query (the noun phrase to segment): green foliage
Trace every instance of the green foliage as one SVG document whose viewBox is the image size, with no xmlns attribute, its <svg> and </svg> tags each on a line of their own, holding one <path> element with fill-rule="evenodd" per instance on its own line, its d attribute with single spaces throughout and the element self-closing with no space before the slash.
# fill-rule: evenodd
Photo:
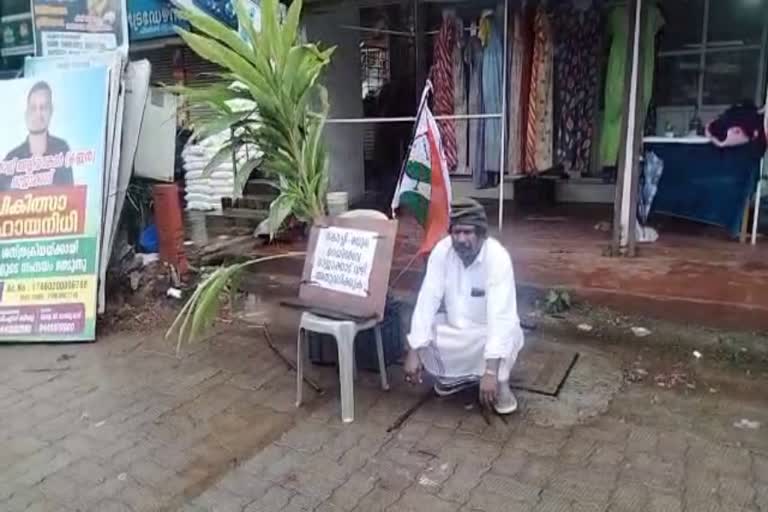
<svg viewBox="0 0 768 512">
<path fill-rule="evenodd" d="M 191 48 L 203 58 L 222 67 L 226 71 L 219 75 L 223 83 L 196 87 L 173 87 L 169 89 L 185 96 L 190 107 L 203 107 L 213 113 L 195 120 L 193 128 L 196 137 L 201 138 L 231 128 L 229 138 L 205 170 L 210 172 L 221 163 L 241 153 L 242 148 L 257 147 L 263 153 L 258 163 L 248 162 L 240 171 L 236 180 L 241 192 L 251 171 L 256 166 L 277 183 L 280 193 L 271 206 L 268 222 L 270 234 L 274 235 L 289 215 L 308 223 L 325 214 L 325 201 L 328 185 L 328 166 L 326 149 L 322 141 L 322 133 L 328 110 L 327 93 L 319 83 L 319 77 L 330 61 L 334 48 L 322 50 L 315 44 L 301 44 L 298 40 L 298 29 L 302 6 L 302 0 L 293 0 L 284 20 L 280 16 L 278 0 L 262 0 L 262 28 L 260 33 L 255 32 L 243 0 L 234 0 L 239 23 L 248 35 L 244 40 L 237 32 L 196 8 L 180 7 L 179 16 L 188 21 L 193 31 L 177 28 L 177 32 Z"/>
<path fill-rule="evenodd" d="M 552 289 L 547 294 L 544 300 L 543 309 L 548 314 L 560 314 L 570 309 L 572 305 L 570 294 L 565 290 Z"/>
<path fill-rule="evenodd" d="M 201 334 L 211 327 L 217 318 L 223 303 L 237 291 L 239 280 L 243 272 L 247 267 L 268 261 L 277 259 L 304 256 L 304 252 L 291 252 L 283 254 L 259 258 L 223 267 L 219 267 L 201 282 L 187 301 L 166 333 L 166 338 L 170 338 L 175 332 L 177 336 L 177 354 L 179 353 L 184 342 L 191 343 L 198 340 Z"/>
</svg>

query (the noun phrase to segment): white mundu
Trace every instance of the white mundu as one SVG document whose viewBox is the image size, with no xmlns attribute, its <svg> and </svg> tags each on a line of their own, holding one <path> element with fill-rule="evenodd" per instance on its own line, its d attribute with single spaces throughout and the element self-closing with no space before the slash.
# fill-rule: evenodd
<svg viewBox="0 0 768 512">
<path fill-rule="evenodd" d="M 458 379 L 472 376 L 481 377 L 485 371 L 487 359 L 501 359 L 498 379 L 502 382 L 508 381 L 510 372 L 524 341 L 517 309 L 514 271 L 509 253 L 497 240 L 487 237 L 476 259 L 466 267 L 454 249 L 451 237 L 446 237 L 437 244 L 430 255 L 425 276 L 413 314 L 408 342 L 411 348 L 418 351 L 423 365 L 430 374 L 447 379 Z M 445 312 L 437 313 L 443 303 Z"/>
</svg>

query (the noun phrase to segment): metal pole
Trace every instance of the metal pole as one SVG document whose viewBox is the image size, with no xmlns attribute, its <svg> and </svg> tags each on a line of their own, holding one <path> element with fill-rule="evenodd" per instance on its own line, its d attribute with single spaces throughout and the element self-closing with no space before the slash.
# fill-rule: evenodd
<svg viewBox="0 0 768 512">
<path fill-rule="evenodd" d="M 699 71 L 697 97 L 697 108 L 700 116 L 703 105 L 704 83 L 704 79 L 706 64 L 706 59 L 708 35 L 708 26 L 710 10 L 710 0 L 705 0 L 704 5 L 704 13 L 702 23 L 702 31 L 701 52 L 699 66 Z"/>
<path fill-rule="evenodd" d="M 499 237 L 503 228 L 504 200 L 504 186 L 506 166 L 505 164 L 506 152 L 507 89 L 507 81 L 508 61 L 507 57 L 508 43 L 508 6 L 509 0 L 505 0 L 504 6 L 503 25 L 504 29 L 503 42 L 502 85 L 502 105 L 501 134 L 499 190 L 498 221 Z"/>
<path fill-rule="evenodd" d="M 401 117 L 377 117 L 355 118 L 339 118 L 327 119 L 325 123 L 334 124 L 367 124 L 409 122 L 415 122 L 419 117 L 405 116 Z M 444 115 L 432 116 L 437 120 L 463 120 L 490 119 L 504 118 L 502 113 L 494 114 L 472 114 Z"/>
<path fill-rule="evenodd" d="M 391 30 L 389 29 L 379 29 L 371 27 L 367 27 L 351 25 L 339 25 L 340 28 L 353 31 L 374 33 L 391 35 L 415 38 L 415 34 L 411 32 Z"/>
<path fill-rule="evenodd" d="M 619 173 L 617 187 L 618 208 L 616 219 L 614 247 L 620 252 L 629 246 L 630 232 L 636 228 L 630 225 L 631 216 L 630 212 L 632 200 L 632 182 L 635 157 L 634 153 L 637 118 L 637 107 L 640 86 L 638 80 L 640 50 L 639 45 L 641 26 L 642 0 L 635 0 L 630 3 L 629 25 L 631 32 L 627 50 L 628 59 L 626 72 L 628 87 L 625 91 L 625 105 L 622 124 L 622 145 L 620 149 L 620 160 L 618 168 Z"/>
<path fill-rule="evenodd" d="M 761 158 L 759 176 L 756 192 L 753 219 L 751 242 L 751 245 L 756 245 L 757 237 L 757 233 L 759 225 L 759 220 L 761 200 L 763 175 L 765 157 Z"/>
</svg>

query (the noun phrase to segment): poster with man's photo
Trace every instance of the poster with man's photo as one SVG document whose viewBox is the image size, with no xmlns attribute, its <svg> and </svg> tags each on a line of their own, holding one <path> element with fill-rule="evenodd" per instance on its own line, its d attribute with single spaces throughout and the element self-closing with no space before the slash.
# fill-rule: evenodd
<svg viewBox="0 0 768 512">
<path fill-rule="evenodd" d="M 0 124 L 0 275 L 0 342 L 31 341 L 54 342 L 95 340 L 95 333 L 99 251 L 101 240 L 107 106 L 108 71 L 105 66 L 73 71 L 41 74 L 31 78 L 0 81 L 0 93 L 4 106 L 4 122 Z"/>
<path fill-rule="evenodd" d="M 34 29 L 35 54 L 39 56 L 52 56 L 119 50 L 125 56 L 128 50 L 128 28 L 126 0 L 31 0 Z"/>
</svg>

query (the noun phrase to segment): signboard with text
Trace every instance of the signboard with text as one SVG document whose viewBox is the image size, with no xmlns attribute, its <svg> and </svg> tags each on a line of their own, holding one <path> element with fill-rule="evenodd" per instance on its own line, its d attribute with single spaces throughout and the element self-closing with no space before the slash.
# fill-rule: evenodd
<svg viewBox="0 0 768 512">
<path fill-rule="evenodd" d="M 95 339 L 97 280 L 101 232 L 107 105 L 108 72 L 104 66 L 70 72 L 42 74 L 34 78 L 0 81 L 0 97 L 4 98 L 4 122 L 0 124 L 0 268 L 0 341 L 86 341 Z"/>
<path fill-rule="evenodd" d="M 383 219 L 328 217 L 318 222 L 312 227 L 299 296 L 304 305 L 360 318 L 383 318 L 397 226 L 397 221 Z"/>
<path fill-rule="evenodd" d="M 187 28 L 188 24 L 177 16 L 175 10 L 169 0 L 131 0 L 128 4 L 128 23 L 129 37 L 130 41 L 137 41 L 176 36 L 174 27 L 179 26 Z"/>
<path fill-rule="evenodd" d="M 128 47 L 128 30 L 126 0 L 31 0 L 34 29 L 35 54 L 39 56 L 51 56 L 119 50 L 123 55 L 127 55 Z"/>
</svg>

